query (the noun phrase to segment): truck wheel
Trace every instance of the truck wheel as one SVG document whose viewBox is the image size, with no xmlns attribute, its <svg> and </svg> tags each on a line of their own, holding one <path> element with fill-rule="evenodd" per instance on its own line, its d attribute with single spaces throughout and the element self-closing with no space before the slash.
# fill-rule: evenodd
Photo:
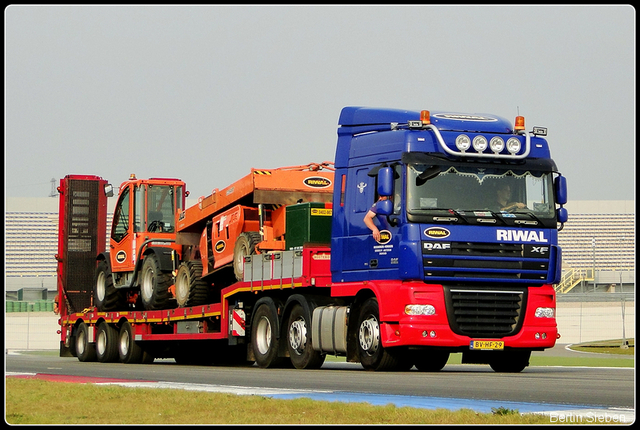
<svg viewBox="0 0 640 430">
<path fill-rule="evenodd" d="M 500 353 L 497 357 L 491 360 L 489 364 L 495 372 L 518 373 L 525 369 L 529 364 L 529 362 L 531 351 L 509 351 Z"/>
<path fill-rule="evenodd" d="M 158 260 L 155 254 L 151 253 L 144 258 L 141 274 L 140 288 L 141 290 L 141 298 L 144 309 L 148 310 L 163 309 L 170 307 L 173 297 L 169 290 L 171 283 L 171 277 L 169 273 L 165 273 L 160 270 Z"/>
<path fill-rule="evenodd" d="M 100 260 L 96 268 L 94 287 L 94 304 L 98 310 L 103 312 L 124 309 L 126 302 L 123 290 L 117 289 L 114 287 L 112 274 L 108 262 L 104 260 Z"/>
<path fill-rule="evenodd" d="M 300 369 L 317 369 L 321 367 L 325 359 L 326 355 L 314 350 L 312 346 L 311 335 L 311 318 L 300 304 L 293 306 L 288 322 L 287 339 L 287 345 L 291 361 L 294 367 Z"/>
<path fill-rule="evenodd" d="M 89 362 L 96 361 L 96 355 L 95 344 L 89 342 L 89 329 L 87 325 L 82 321 L 78 326 L 76 330 L 75 339 L 75 346 L 77 357 L 80 362 Z"/>
<path fill-rule="evenodd" d="M 449 358 L 450 354 L 449 352 L 435 351 L 420 351 L 415 354 L 413 362 L 418 370 L 428 372 L 436 372 L 442 370 L 446 364 Z"/>
<path fill-rule="evenodd" d="M 379 311 L 378 301 L 374 298 L 370 298 L 363 304 L 358 321 L 358 339 L 357 346 L 359 358 L 363 367 L 368 370 L 392 370 L 408 366 L 409 361 L 401 357 L 399 353 L 383 347 L 380 334 Z"/>
<path fill-rule="evenodd" d="M 175 284 L 176 300 L 179 307 L 195 306 L 207 303 L 209 288 L 208 283 L 202 280 L 201 275 L 202 275 L 203 267 L 201 263 L 197 261 L 187 261 L 180 264 L 176 277 Z"/>
<path fill-rule="evenodd" d="M 233 265 L 235 276 L 238 281 L 244 281 L 244 256 L 253 255 L 256 253 L 255 248 L 261 241 L 261 236 L 259 232 L 243 232 L 238 237 L 235 244 L 234 249 Z"/>
<path fill-rule="evenodd" d="M 119 358 L 122 363 L 142 363 L 143 352 L 142 348 L 135 342 L 134 333 L 131 325 L 127 320 L 120 329 L 118 345 Z"/>
<path fill-rule="evenodd" d="M 98 327 L 95 347 L 96 355 L 99 362 L 115 362 L 118 358 L 118 334 L 115 328 L 103 321 Z"/>
<path fill-rule="evenodd" d="M 260 368 L 278 367 L 282 365 L 284 361 L 284 357 L 278 357 L 279 341 L 276 331 L 278 326 L 277 321 L 277 316 L 270 306 L 263 304 L 258 307 L 253 318 L 251 334 L 251 338 L 252 346 L 256 362 Z"/>
</svg>

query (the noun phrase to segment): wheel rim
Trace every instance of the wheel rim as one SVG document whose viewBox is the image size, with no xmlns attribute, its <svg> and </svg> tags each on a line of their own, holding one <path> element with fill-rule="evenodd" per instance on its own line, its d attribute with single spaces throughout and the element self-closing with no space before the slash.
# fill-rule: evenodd
<svg viewBox="0 0 640 430">
<path fill-rule="evenodd" d="M 103 330 L 98 333 L 98 338 L 96 342 L 96 351 L 97 351 L 99 355 L 103 355 L 105 353 L 106 349 L 106 334 Z"/>
<path fill-rule="evenodd" d="M 363 321 L 362 322 L 359 329 L 359 341 L 361 349 L 370 356 L 374 354 L 378 350 L 380 343 L 380 334 L 378 320 L 372 316 L 371 317 Z"/>
<path fill-rule="evenodd" d="M 130 339 L 128 331 L 124 330 L 120 338 L 120 350 L 123 356 L 127 355 L 129 351 L 129 347 Z"/>
<path fill-rule="evenodd" d="M 188 299 L 190 290 L 189 286 L 190 282 L 189 277 L 185 270 L 181 267 L 178 272 L 176 279 L 175 284 L 176 299 L 179 305 L 185 305 Z"/>
<path fill-rule="evenodd" d="M 106 294 L 106 277 L 104 272 L 100 272 L 98 275 L 96 282 L 96 294 L 98 301 L 102 302 L 105 298 Z"/>
<path fill-rule="evenodd" d="M 86 337 L 85 332 L 81 330 L 77 335 L 76 347 L 76 351 L 78 355 L 82 355 L 84 353 L 85 349 L 85 345 Z"/>
<path fill-rule="evenodd" d="M 256 331 L 256 345 L 260 354 L 264 355 L 268 353 L 271 343 L 271 338 L 272 334 L 270 321 L 266 317 L 262 317 L 258 323 Z"/>
<path fill-rule="evenodd" d="M 147 267 L 144 271 L 141 286 L 141 290 L 142 296 L 145 301 L 149 301 L 153 294 L 153 287 L 155 276 L 154 271 L 151 267 Z"/>
<path fill-rule="evenodd" d="M 299 355 L 303 354 L 307 341 L 307 330 L 306 323 L 304 319 L 300 317 L 298 319 L 291 323 L 289 330 L 289 343 L 292 349 Z"/>
<path fill-rule="evenodd" d="M 249 255 L 250 253 L 248 249 L 248 244 L 242 243 L 239 249 L 239 252 L 234 256 L 235 261 L 234 263 L 235 267 L 234 269 L 236 273 L 236 277 L 240 280 L 244 275 L 244 266 L 243 268 L 244 261 L 244 257 Z"/>
</svg>

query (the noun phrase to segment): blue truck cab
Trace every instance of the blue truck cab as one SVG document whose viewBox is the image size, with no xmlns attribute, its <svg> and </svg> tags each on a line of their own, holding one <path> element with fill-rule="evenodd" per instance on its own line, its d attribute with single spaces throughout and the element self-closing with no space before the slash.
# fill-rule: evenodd
<svg viewBox="0 0 640 430">
<path fill-rule="evenodd" d="M 345 107 L 340 114 L 335 164 L 334 211 L 332 230 L 332 282 L 347 282 L 386 279 L 465 283 L 548 284 L 557 283 L 561 274 L 561 251 L 557 244 L 558 223 L 566 222 L 566 183 L 551 158 L 547 141 L 538 135 L 546 135 L 546 129 L 535 127 L 533 133 L 524 131 L 524 119 L 515 127 L 506 119 L 493 115 Z M 383 231 L 380 242 L 376 242 L 362 219 L 382 193 L 387 193 L 392 201 L 386 216 L 389 228 Z M 506 194 L 506 200 L 499 201 L 499 193 Z"/>
</svg>

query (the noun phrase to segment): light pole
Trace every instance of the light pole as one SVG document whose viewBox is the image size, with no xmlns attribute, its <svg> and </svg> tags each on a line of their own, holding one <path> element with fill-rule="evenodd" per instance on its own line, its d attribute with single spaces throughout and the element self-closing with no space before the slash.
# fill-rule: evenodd
<svg viewBox="0 0 640 430">
<path fill-rule="evenodd" d="M 592 237 L 592 245 L 593 265 L 593 270 L 594 294 L 596 291 L 596 286 L 597 288 L 596 279 L 596 269 L 595 250 L 595 246 L 596 242 L 595 237 Z"/>
</svg>

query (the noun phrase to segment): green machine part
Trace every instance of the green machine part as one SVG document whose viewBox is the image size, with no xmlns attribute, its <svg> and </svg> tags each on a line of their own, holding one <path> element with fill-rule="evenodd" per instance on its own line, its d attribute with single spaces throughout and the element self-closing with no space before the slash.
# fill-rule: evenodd
<svg viewBox="0 0 640 430">
<path fill-rule="evenodd" d="M 305 244 L 324 244 L 329 245 L 331 240 L 332 203 L 307 202 L 288 206 L 286 208 L 286 224 L 285 245 L 287 250 L 296 249 L 300 248 Z"/>
</svg>

